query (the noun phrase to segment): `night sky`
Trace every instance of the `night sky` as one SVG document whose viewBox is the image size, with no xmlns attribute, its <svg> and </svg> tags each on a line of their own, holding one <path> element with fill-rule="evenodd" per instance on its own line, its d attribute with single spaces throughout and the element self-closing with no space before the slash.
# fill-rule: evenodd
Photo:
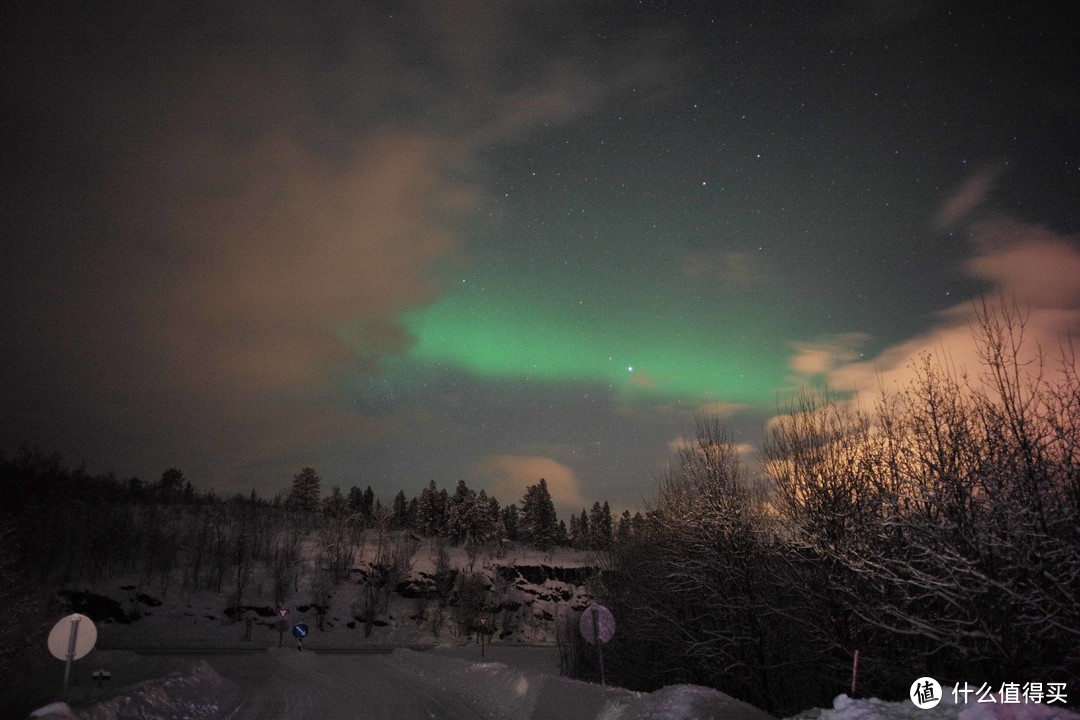
<svg viewBox="0 0 1080 720">
<path fill-rule="evenodd" d="M 544 476 L 562 512 L 607 499 L 616 509 L 642 505 L 677 439 L 692 430 L 696 413 L 720 415 L 749 451 L 798 386 L 813 384 L 874 396 L 879 382 L 899 382 L 919 350 L 946 351 L 960 365 L 971 359 L 972 299 L 1002 293 L 1030 312 L 1029 333 L 1051 350 L 1080 327 L 1080 33 L 1055 12 L 967 3 L 565 2 L 172 3 L 13 3 L 0 18 L 2 103 L 0 341 L 0 448 L 34 445 L 97 471 L 152 480 L 176 466 L 200 489 L 276 494 L 306 465 L 316 468 L 326 485 L 371 486 L 386 502 L 401 488 L 412 496 L 432 479 L 451 490 L 460 478 L 510 503 Z"/>
</svg>

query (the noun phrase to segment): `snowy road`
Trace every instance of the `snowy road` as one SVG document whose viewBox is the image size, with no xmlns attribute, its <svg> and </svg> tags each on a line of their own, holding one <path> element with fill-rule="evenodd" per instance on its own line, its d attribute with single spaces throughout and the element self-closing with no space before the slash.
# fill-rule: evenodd
<svg viewBox="0 0 1080 720">
<path fill-rule="evenodd" d="M 207 657 L 207 661 L 218 673 L 237 684 L 243 693 L 243 702 L 232 717 L 236 720 L 324 720 L 328 718 L 381 718 L 400 720 L 407 718 L 468 719 L 489 717 L 454 693 L 423 684 L 391 660 L 389 655 L 320 655 L 313 652 L 277 652 L 257 655 Z"/>
<path fill-rule="evenodd" d="M 114 671 L 118 685 L 107 691 L 92 690 L 95 699 L 88 702 L 72 697 L 77 716 L 68 709 L 49 718 L 93 720 L 118 720 L 122 718 L 153 718 L 157 720 L 320 720 L 352 718 L 399 720 L 449 719 L 530 720 L 597 720 L 604 717 L 625 720 L 773 720 L 768 714 L 715 691 L 694 686 L 671 686 L 646 695 L 559 677 L 550 669 L 553 649 L 493 648 L 488 658 L 476 658 L 476 648 L 464 646 L 420 652 L 400 649 L 388 654 L 322 654 L 284 649 L 239 653 L 178 651 L 177 656 L 141 656 L 129 651 L 111 651 L 98 657 Z"/>
</svg>

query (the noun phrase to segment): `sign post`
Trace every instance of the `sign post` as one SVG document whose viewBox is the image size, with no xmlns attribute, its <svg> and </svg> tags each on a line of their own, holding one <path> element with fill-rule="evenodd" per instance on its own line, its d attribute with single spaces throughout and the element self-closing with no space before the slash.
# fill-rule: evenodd
<svg viewBox="0 0 1080 720">
<path fill-rule="evenodd" d="M 96 644 L 97 634 L 96 627 L 91 619 L 83 615 L 76 613 L 59 620 L 50 632 L 47 642 L 51 655 L 65 662 L 61 700 L 65 702 L 70 676 L 72 660 L 82 659 Z"/>
<path fill-rule="evenodd" d="M 481 649 L 482 659 L 485 655 L 484 651 L 487 631 L 487 617 L 481 616 L 478 620 L 479 625 L 478 632 Z"/>
<path fill-rule="evenodd" d="M 309 630 L 308 626 L 304 623 L 298 623 L 293 626 L 292 633 L 295 638 L 297 638 L 297 647 L 298 651 L 303 651 L 303 639 L 308 634 Z"/>
<path fill-rule="evenodd" d="M 103 682 L 109 680 L 111 677 L 111 673 L 103 669 L 98 669 L 91 674 L 96 684 L 97 688 L 101 688 Z"/>
<path fill-rule="evenodd" d="M 289 613 L 288 608 L 277 608 L 277 614 L 279 618 L 277 625 L 279 632 L 279 648 L 283 647 L 283 636 L 287 626 L 285 620 Z"/>
<path fill-rule="evenodd" d="M 597 647 L 600 676 L 602 685 L 606 685 L 604 671 L 602 649 L 602 645 L 610 641 L 615 632 L 615 621 L 613 615 L 606 607 L 593 603 L 588 606 L 582 614 L 579 625 L 580 631 L 585 641 Z"/>
</svg>

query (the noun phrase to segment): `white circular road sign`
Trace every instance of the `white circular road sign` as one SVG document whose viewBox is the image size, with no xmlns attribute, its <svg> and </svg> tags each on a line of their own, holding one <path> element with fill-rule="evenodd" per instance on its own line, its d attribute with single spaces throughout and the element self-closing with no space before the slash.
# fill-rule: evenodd
<svg viewBox="0 0 1080 720">
<path fill-rule="evenodd" d="M 605 644 L 613 637 L 616 627 L 613 615 L 607 608 L 594 603 L 588 606 L 582 613 L 579 625 L 582 636 L 589 644 L 596 644 L 597 638 L 601 644 Z"/>
<path fill-rule="evenodd" d="M 52 655 L 61 660 L 77 660 L 85 656 L 96 645 L 97 631 L 92 619 L 84 615 L 76 613 L 59 620 L 48 635 L 47 645 Z"/>
</svg>

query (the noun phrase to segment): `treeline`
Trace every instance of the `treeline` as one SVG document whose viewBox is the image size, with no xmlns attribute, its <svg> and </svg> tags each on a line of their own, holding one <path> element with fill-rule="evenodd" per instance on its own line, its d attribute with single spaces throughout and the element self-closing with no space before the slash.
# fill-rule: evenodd
<svg viewBox="0 0 1080 720">
<path fill-rule="evenodd" d="M 160 594 L 206 590 L 222 595 L 227 611 L 238 618 L 244 603 L 301 601 L 315 606 L 319 622 L 339 584 L 348 580 L 366 540 L 369 551 L 358 580 L 368 588 L 364 602 L 351 610 L 370 627 L 388 607 L 390 593 L 408 574 L 412 556 L 421 537 L 431 537 L 439 556 L 440 612 L 451 595 L 466 597 L 469 575 L 447 565 L 443 544 L 464 545 L 472 564 L 481 553 L 500 554 L 511 541 L 545 549 L 562 545 L 601 549 L 645 523 L 626 514 L 614 524 L 606 502 L 571 519 L 570 530 L 559 519 L 544 478 L 528 487 L 520 502 L 501 506 L 496 499 L 459 481 L 451 494 L 433 481 L 411 500 L 400 490 L 387 505 L 369 487 L 322 490 L 322 480 L 312 467 L 295 474 L 290 490 L 267 500 L 253 491 L 228 497 L 197 490 L 178 468 L 169 468 L 155 483 L 87 472 L 84 467 L 68 468 L 60 456 L 25 447 L 11 456 L 0 455 L 0 572 L 4 578 L 0 601 L 8 610 L 9 621 L 0 632 L 6 652 L 0 665 L 11 666 L 21 649 L 35 644 L 63 610 L 55 590 L 127 577 L 142 591 Z M 137 615 L 139 605 L 132 601 L 130 611 Z"/>
<path fill-rule="evenodd" d="M 851 689 L 855 651 L 859 652 L 857 693 L 893 699 L 905 698 L 913 679 L 929 674 L 951 689 L 956 682 L 990 686 L 1063 683 L 1073 690 L 1080 680 L 1080 392 L 1075 354 L 1066 353 L 1060 368 L 1024 359 L 1023 319 L 1008 307 L 983 308 L 977 332 L 983 365 L 981 375 L 963 375 L 946 362 L 926 355 L 913 365 L 914 377 L 904 388 L 882 389 L 871 411 L 822 392 L 805 392 L 768 429 L 758 473 L 747 468 L 719 421 L 701 420 L 693 442 L 677 453 L 661 480 L 641 533 L 613 545 L 611 570 L 605 574 L 605 597 L 621 627 L 604 654 L 609 679 L 642 691 L 681 681 L 712 686 L 784 717 L 809 705 L 828 707 L 833 697 Z"/>
<path fill-rule="evenodd" d="M 321 479 L 313 468 L 304 468 L 295 476 L 290 490 L 267 500 L 254 491 L 222 498 L 212 490 L 198 491 L 178 468 L 167 469 L 158 481 L 149 483 L 133 478 L 120 481 L 113 473 L 92 475 L 81 466 L 70 470 L 58 454 L 46 454 L 35 448 L 23 448 L 10 457 L 0 454 L 0 500 L 12 563 L 24 560 L 22 571 L 43 583 L 93 582 L 122 573 L 140 573 L 148 583 L 155 577 L 167 584 L 177 566 L 185 566 L 185 584 L 221 591 L 227 567 L 246 559 L 280 563 L 304 534 L 338 527 L 353 535 L 369 529 L 410 531 L 425 537 L 440 537 L 472 549 L 498 542 L 521 542 L 545 549 L 557 546 L 607 550 L 615 538 L 626 538 L 644 527 L 644 517 L 626 512 L 615 522 L 607 502 L 594 504 L 590 511 L 571 516 L 569 529 L 558 517 L 544 478 L 529 487 L 520 502 L 502 506 L 496 499 L 459 481 L 451 494 L 433 481 L 412 499 L 400 490 L 387 505 L 369 487 L 332 488 L 324 496 Z M 279 547 L 282 534 L 295 536 L 288 549 Z"/>
<path fill-rule="evenodd" d="M 558 517 L 545 478 L 527 488 L 519 506 L 516 502 L 503 506 L 483 490 L 475 491 L 460 479 L 452 493 L 438 487 L 433 479 L 418 496 L 410 498 L 400 489 L 388 507 L 375 496 L 370 486 L 362 491 L 354 485 L 346 493 L 334 486 L 327 497 L 320 499 L 320 481 L 314 469 L 305 467 L 295 478 L 292 489 L 283 501 L 285 507 L 294 511 L 319 513 L 330 518 L 348 518 L 364 527 L 387 527 L 400 530 L 409 530 L 426 537 L 442 537 L 468 548 L 492 542 L 523 542 L 542 549 L 558 546 L 607 551 L 616 537 L 626 538 L 644 527 L 644 518 L 640 512 L 633 515 L 627 510 L 615 521 L 608 502 L 595 502 L 590 510 L 571 515 L 569 526 Z"/>
<path fill-rule="evenodd" d="M 197 491 L 180 469 L 170 468 L 155 482 L 90 474 L 82 467 L 66 468 L 60 456 L 25 447 L 10 457 L 0 455 L 0 565 L 6 581 L 0 599 L 48 615 L 51 589 L 126 575 L 163 594 L 171 590 L 209 590 L 227 596 L 228 607 L 240 607 L 245 598 L 271 596 L 279 603 L 300 591 L 312 593 L 312 603 L 323 606 L 334 585 L 346 579 L 367 532 L 375 533 L 379 550 L 372 562 L 382 574 L 380 588 L 386 588 L 401 571 L 403 550 L 388 538 L 392 532 L 436 538 L 465 547 L 471 559 L 513 541 L 545 549 L 566 544 L 581 548 L 607 549 L 615 537 L 627 537 L 645 522 L 626 513 L 614 524 L 606 502 L 571 518 L 570 529 L 559 519 L 544 478 L 528 487 L 520 502 L 502 506 L 494 498 L 459 481 L 451 494 L 433 481 L 411 500 L 400 490 L 387 505 L 368 487 L 322 493 L 322 480 L 312 467 L 295 474 L 290 491 L 267 500 L 254 491 L 223 498 L 211 491 Z M 255 576 L 271 586 L 251 586 Z"/>
</svg>

